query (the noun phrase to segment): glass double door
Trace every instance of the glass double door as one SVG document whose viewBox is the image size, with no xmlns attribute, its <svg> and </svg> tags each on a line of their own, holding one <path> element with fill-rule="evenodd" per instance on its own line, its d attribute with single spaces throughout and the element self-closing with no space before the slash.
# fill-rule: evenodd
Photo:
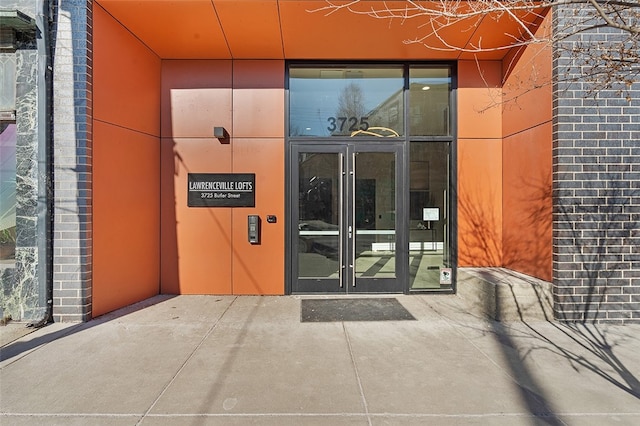
<svg viewBox="0 0 640 426">
<path fill-rule="evenodd" d="M 386 293 L 403 291 L 403 281 L 400 276 L 402 251 L 395 251 L 404 244 L 399 219 L 401 186 L 402 146 L 390 143 L 370 144 L 360 142 L 335 145 L 292 145 L 291 187 L 292 203 L 292 291 L 307 293 Z"/>
</svg>

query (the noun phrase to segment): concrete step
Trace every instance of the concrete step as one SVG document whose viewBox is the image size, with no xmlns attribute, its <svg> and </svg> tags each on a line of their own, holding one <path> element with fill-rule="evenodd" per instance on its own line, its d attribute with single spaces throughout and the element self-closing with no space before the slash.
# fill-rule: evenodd
<svg viewBox="0 0 640 426">
<path fill-rule="evenodd" d="M 482 315 L 498 321 L 526 321 L 553 320 L 553 306 L 552 283 L 505 268 L 492 268 L 459 268 L 457 278 L 457 295 L 468 303 L 475 314 Z"/>
</svg>

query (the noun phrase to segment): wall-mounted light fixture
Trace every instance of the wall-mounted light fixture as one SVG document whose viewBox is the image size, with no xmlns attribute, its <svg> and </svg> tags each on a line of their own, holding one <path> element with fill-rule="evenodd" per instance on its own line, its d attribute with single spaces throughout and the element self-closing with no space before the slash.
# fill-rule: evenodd
<svg viewBox="0 0 640 426">
<path fill-rule="evenodd" d="M 225 144 L 230 142 L 229 134 L 227 130 L 223 127 L 214 127 L 214 137 L 216 137 L 220 142 L 221 143 L 225 143 Z"/>
</svg>

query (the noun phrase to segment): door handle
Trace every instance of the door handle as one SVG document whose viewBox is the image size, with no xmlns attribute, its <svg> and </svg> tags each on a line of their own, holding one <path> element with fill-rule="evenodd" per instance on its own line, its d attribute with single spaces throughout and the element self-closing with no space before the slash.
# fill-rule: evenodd
<svg viewBox="0 0 640 426">
<path fill-rule="evenodd" d="M 339 153 L 340 170 L 339 183 L 339 188 L 338 201 L 339 205 L 338 224 L 339 234 L 338 238 L 339 264 L 338 266 L 339 284 L 341 288 L 344 286 L 343 279 L 345 266 L 344 261 L 343 247 L 344 243 L 342 240 L 343 226 L 343 197 L 345 173 L 344 155 L 341 153 Z"/>
<path fill-rule="evenodd" d="M 355 151 L 352 155 L 351 182 L 351 220 L 355 227 L 356 207 L 356 155 Z M 351 267 L 351 272 L 352 286 L 356 288 L 356 278 L 355 265 L 356 247 L 355 238 L 353 235 L 352 227 L 350 224 L 349 229 L 350 233 L 351 249 L 350 257 Z"/>
</svg>

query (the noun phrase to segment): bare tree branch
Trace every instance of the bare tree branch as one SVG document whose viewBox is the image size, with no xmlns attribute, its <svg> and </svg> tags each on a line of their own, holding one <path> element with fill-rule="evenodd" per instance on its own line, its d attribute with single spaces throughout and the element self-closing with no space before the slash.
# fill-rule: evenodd
<svg viewBox="0 0 640 426">
<path fill-rule="evenodd" d="M 390 25 L 418 21 L 418 29 L 424 32 L 414 38 L 401 41 L 406 44 L 420 44 L 431 50 L 459 52 L 480 55 L 485 52 L 501 51 L 505 54 L 533 45 L 552 46 L 572 59 L 573 67 L 581 67 L 581 78 L 594 84 L 595 90 L 613 87 L 620 83 L 628 86 L 640 80 L 640 0 L 427 0 L 408 0 L 401 2 L 346 0 L 326 0 L 322 6 L 310 11 L 330 15 L 341 11 L 382 20 L 388 20 Z M 574 15 L 551 30 L 537 31 L 550 10 L 574 10 Z M 497 31 L 503 31 L 503 36 L 498 44 L 491 45 L 475 32 L 481 24 L 489 23 L 495 21 Z M 446 31 L 453 28 L 463 32 L 469 31 L 469 37 L 452 39 Z"/>
</svg>

